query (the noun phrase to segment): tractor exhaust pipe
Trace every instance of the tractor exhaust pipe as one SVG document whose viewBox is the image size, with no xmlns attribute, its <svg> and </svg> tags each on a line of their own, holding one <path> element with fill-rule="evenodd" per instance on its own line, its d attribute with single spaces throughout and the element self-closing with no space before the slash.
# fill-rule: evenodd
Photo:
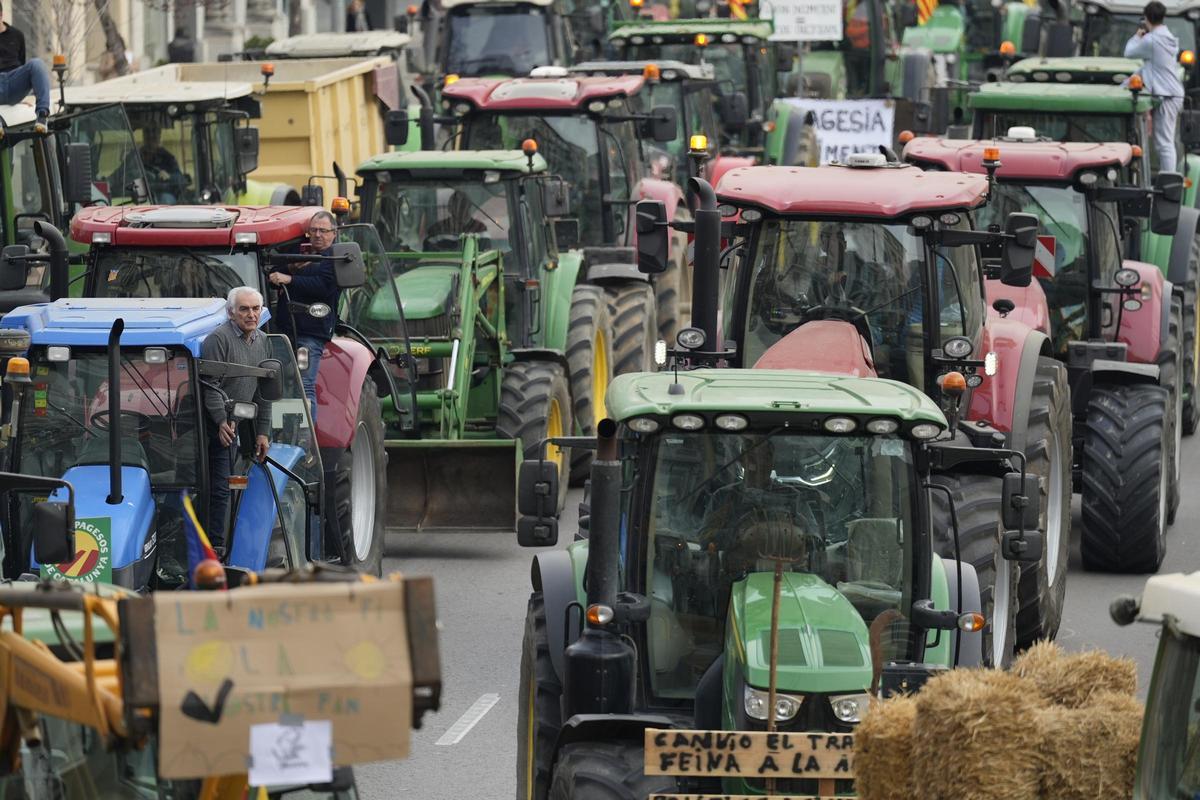
<svg viewBox="0 0 1200 800">
<path fill-rule="evenodd" d="M 47 241 L 49 248 L 50 261 L 49 265 L 50 279 L 49 291 L 51 302 L 68 295 L 69 273 L 69 252 L 63 235 L 57 228 L 48 222 L 38 220 L 33 223 L 34 233 Z"/>
<path fill-rule="evenodd" d="M 721 220 L 714 189 L 707 181 L 700 178 L 690 178 L 689 188 L 698 201 L 694 214 L 694 257 L 691 317 L 693 326 L 704 331 L 707 350 L 716 350 L 718 342 L 718 300 L 720 288 L 720 258 Z"/>
<path fill-rule="evenodd" d="M 616 424 L 610 419 L 605 418 L 597 426 L 598 449 L 592 465 L 590 543 L 586 572 L 588 605 L 604 605 L 611 608 L 615 604 L 618 578 L 619 519 L 621 476 L 621 466 L 617 458 Z"/>
<path fill-rule="evenodd" d="M 422 150 L 436 150 L 434 120 L 434 111 L 432 102 L 428 94 L 420 86 L 412 85 L 411 90 L 418 100 L 420 106 L 418 124 L 420 133 Z"/>
<path fill-rule="evenodd" d="M 109 446 L 110 492 L 106 500 L 109 505 L 117 505 L 123 501 L 122 484 L 122 453 L 120 429 L 120 376 L 121 364 L 120 337 L 124 327 L 123 319 L 117 318 L 114 322 L 109 334 L 108 345 L 109 363 L 108 368 L 109 400 L 108 406 L 109 418 Z"/>
</svg>

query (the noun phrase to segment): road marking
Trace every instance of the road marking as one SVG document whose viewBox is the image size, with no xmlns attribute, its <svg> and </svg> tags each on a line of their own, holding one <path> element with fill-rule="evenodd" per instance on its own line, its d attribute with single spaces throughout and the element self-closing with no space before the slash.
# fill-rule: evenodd
<svg viewBox="0 0 1200 800">
<path fill-rule="evenodd" d="M 444 746 L 454 745 L 460 742 L 470 731 L 498 702 L 500 698 L 499 694 L 483 694 L 435 743 L 435 745 Z"/>
</svg>

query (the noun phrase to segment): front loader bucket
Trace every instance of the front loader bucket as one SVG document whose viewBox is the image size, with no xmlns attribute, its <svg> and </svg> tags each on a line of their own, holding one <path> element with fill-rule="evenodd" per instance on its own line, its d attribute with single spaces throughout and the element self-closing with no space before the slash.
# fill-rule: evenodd
<svg viewBox="0 0 1200 800">
<path fill-rule="evenodd" d="M 514 440 L 404 440 L 388 442 L 388 528 L 396 530 L 514 531 L 515 527 L 518 451 Z"/>
</svg>

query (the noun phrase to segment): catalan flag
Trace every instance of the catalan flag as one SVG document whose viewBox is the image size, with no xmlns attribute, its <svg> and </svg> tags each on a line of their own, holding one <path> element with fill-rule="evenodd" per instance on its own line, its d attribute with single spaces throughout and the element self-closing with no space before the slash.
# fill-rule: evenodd
<svg viewBox="0 0 1200 800">
<path fill-rule="evenodd" d="M 219 560 L 218 556 L 199 521 L 188 493 L 182 491 L 183 523 L 184 536 L 186 541 L 188 558 L 188 585 L 193 588 L 193 574 L 198 564 L 205 560 Z"/>
<path fill-rule="evenodd" d="M 938 4 L 938 0 L 917 0 L 918 14 L 918 23 L 923 25 L 929 20 Z"/>
</svg>

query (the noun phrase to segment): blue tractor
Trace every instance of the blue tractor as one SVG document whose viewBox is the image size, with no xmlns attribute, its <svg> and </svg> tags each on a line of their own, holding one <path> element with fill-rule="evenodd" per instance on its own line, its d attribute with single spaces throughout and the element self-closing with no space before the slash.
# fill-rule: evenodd
<svg viewBox="0 0 1200 800">
<path fill-rule="evenodd" d="M 292 347 L 285 335 L 267 334 L 270 358 L 253 367 L 200 359 L 201 342 L 229 318 L 221 299 L 63 299 L 50 303 L 19 307 L 0 319 L 0 355 L 8 357 L 4 380 L 13 397 L 9 423 L 4 429 L 9 467 L 27 474 L 64 479 L 75 489 L 75 552 L 60 564 L 37 564 L 29 541 L 36 497 L 13 495 L 4 504 L 4 575 L 12 577 L 29 572 L 86 583 L 111 583 L 141 591 L 180 584 L 187 579 L 185 494 L 191 497 L 200 519 L 204 519 L 209 496 L 208 431 L 203 418 L 203 392 L 216 389 L 214 377 L 257 377 L 260 397 L 271 402 L 268 458 L 261 465 L 240 449 L 231 474 L 231 517 L 223 560 L 227 567 L 252 571 L 338 558 L 338 537 L 322 537 L 324 493 L 322 463 Z M 253 403 L 226 402 L 229 418 L 248 425 L 258 411 Z M 244 444 L 255 440 L 248 428 L 239 437 Z M 66 500 L 62 488 L 51 499 Z"/>
</svg>

